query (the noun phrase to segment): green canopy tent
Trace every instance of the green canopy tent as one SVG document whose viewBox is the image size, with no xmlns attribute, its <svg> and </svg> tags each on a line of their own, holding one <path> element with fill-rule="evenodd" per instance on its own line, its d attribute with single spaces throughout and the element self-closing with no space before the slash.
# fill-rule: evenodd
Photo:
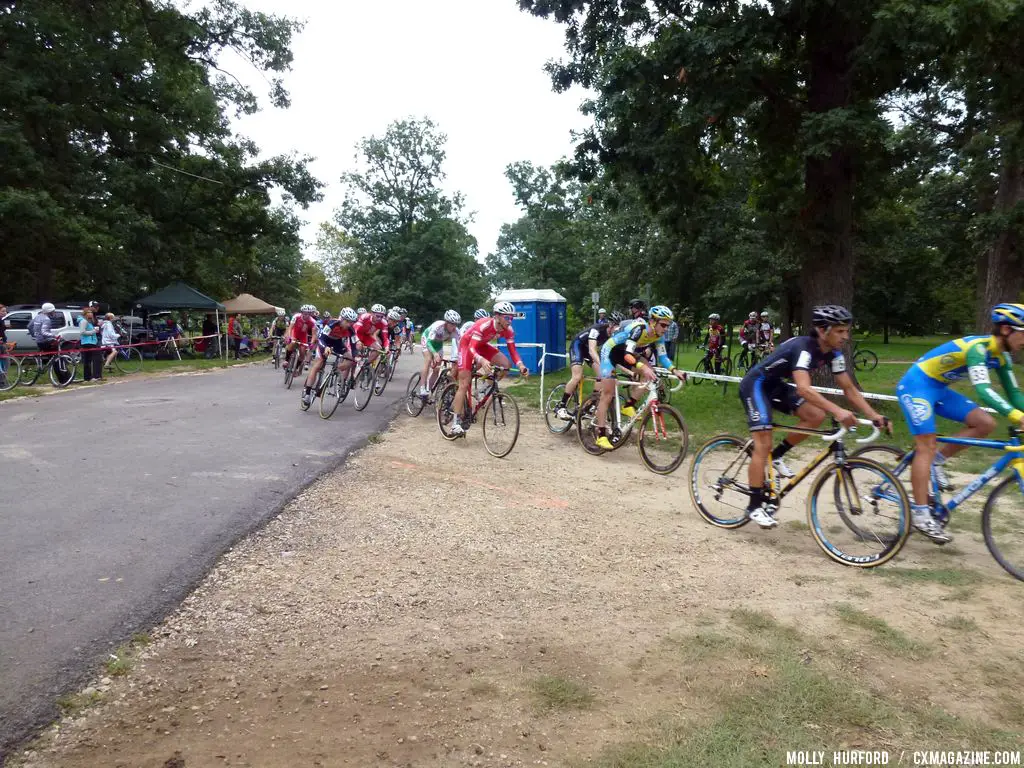
<svg viewBox="0 0 1024 768">
<path fill-rule="evenodd" d="M 185 309 L 201 310 L 207 312 L 214 311 L 218 333 L 218 345 L 222 344 L 219 337 L 220 329 L 220 312 L 225 310 L 225 305 L 203 294 L 181 281 L 177 281 L 154 293 L 134 301 L 135 308 L 149 311 L 156 310 Z M 223 347 L 226 360 L 227 351 L 226 343 Z"/>
</svg>

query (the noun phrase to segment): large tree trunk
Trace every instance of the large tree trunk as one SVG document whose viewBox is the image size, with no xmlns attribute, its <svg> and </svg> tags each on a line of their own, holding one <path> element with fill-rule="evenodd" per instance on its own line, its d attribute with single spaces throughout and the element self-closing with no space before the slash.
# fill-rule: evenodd
<svg viewBox="0 0 1024 768">
<path fill-rule="evenodd" d="M 1017 206 L 1024 204 L 1024 163 L 1019 152 L 1008 151 L 1004 157 L 993 209 L 994 215 L 1006 217 L 1007 224 L 979 261 L 978 288 L 978 301 L 975 324 L 977 333 L 986 333 L 991 325 L 989 313 L 992 306 L 1001 302 L 1019 302 L 1024 284 L 1024 262 L 1021 251 L 1021 224 L 1015 221 L 1014 210 Z"/>
</svg>

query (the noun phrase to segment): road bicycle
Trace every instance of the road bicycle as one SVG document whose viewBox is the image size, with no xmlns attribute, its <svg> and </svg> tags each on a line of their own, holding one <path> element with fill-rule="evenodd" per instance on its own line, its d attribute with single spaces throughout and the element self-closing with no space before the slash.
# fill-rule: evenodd
<svg viewBox="0 0 1024 768">
<path fill-rule="evenodd" d="M 359 359 L 353 369 L 352 382 L 350 387 L 353 392 L 355 409 L 361 411 L 365 409 L 374 394 L 381 395 L 387 383 L 388 371 L 384 354 L 380 351 L 373 362 L 369 362 L 369 350 L 364 348 L 360 354 Z"/>
<path fill-rule="evenodd" d="M 711 349 L 707 349 L 705 355 L 696 365 L 694 369 L 695 373 L 704 373 L 714 375 L 729 376 L 732 372 L 732 360 L 729 358 L 727 345 L 723 345 L 720 349 L 720 357 L 716 357 L 714 353 Z M 693 384 L 698 386 L 704 380 L 700 377 L 694 377 Z M 727 386 L 727 382 L 721 382 L 723 386 Z M 716 363 L 719 367 L 719 370 L 715 370 Z M 705 349 L 704 347 L 698 347 L 698 349 Z"/>
<path fill-rule="evenodd" d="M 732 362 L 732 369 L 735 370 L 738 376 L 743 376 L 746 372 L 754 367 L 765 357 L 771 352 L 767 344 L 758 344 L 756 345 L 744 345 Z"/>
<path fill-rule="evenodd" d="M 483 393 L 478 398 L 473 398 L 472 387 L 468 388 L 463 417 L 459 420 L 464 431 L 461 436 L 451 432 L 454 417 L 453 404 L 458 388 L 458 381 L 452 381 L 441 392 L 436 413 L 439 430 L 445 439 L 454 440 L 465 436 L 471 425 L 475 423 L 482 410 L 482 430 L 485 447 L 492 456 L 500 458 L 508 455 L 514 447 L 518 437 L 520 422 L 518 405 L 512 396 L 501 391 L 498 385 L 499 373 L 508 372 L 509 368 L 493 368 L 487 376 L 479 376 L 474 373 L 473 379 L 485 382 Z"/>
<path fill-rule="evenodd" d="M 298 349 L 293 351 L 290 358 L 286 359 L 284 375 L 284 385 L 286 389 L 290 389 L 295 378 L 301 376 L 305 369 L 310 346 L 301 342 L 296 342 Z"/>
<path fill-rule="evenodd" d="M 646 382 L 617 378 L 615 394 L 606 414 L 606 433 L 614 450 L 626 444 L 635 425 L 639 425 L 637 445 L 641 459 L 650 471 L 660 474 L 670 474 L 680 466 L 686 454 L 689 438 L 687 424 L 678 410 L 659 401 L 659 380 Z M 592 455 L 600 455 L 608 451 L 597 445 L 596 416 L 599 408 L 600 392 L 593 392 L 579 408 L 575 424 L 579 441 L 585 450 Z M 619 387 L 644 387 L 648 391 L 645 400 L 638 405 L 633 417 L 623 418 Z M 666 369 L 654 368 L 659 377 L 671 375 Z M 672 389 L 677 390 L 683 386 L 683 381 L 678 379 Z"/>
<path fill-rule="evenodd" d="M 272 342 L 272 348 L 271 357 L 274 369 L 276 370 L 280 368 L 281 362 L 281 353 L 284 345 L 282 337 L 274 336 Z"/>
<path fill-rule="evenodd" d="M 452 381 L 452 371 L 456 361 L 452 359 L 443 359 L 439 371 L 429 389 L 429 394 L 425 396 L 420 394 L 421 372 L 412 375 L 406 390 L 406 410 L 409 416 L 418 417 L 426 405 L 437 403 L 437 394 L 444 391 L 445 387 Z"/>
<path fill-rule="evenodd" d="M 1016 579 L 1024 581 L 1024 446 L 1021 442 L 1022 430 L 1010 428 L 1008 441 L 1001 440 L 938 436 L 937 441 L 942 444 L 950 444 L 1002 451 L 1002 455 L 960 492 L 943 502 L 942 487 L 935 472 L 931 472 L 929 499 L 933 515 L 944 523 L 948 522 L 951 514 L 1008 467 L 1014 472 L 996 485 L 988 495 L 981 513 L 981 528 L 985 543 L 990 553 L 1000 566 Z M 891 472 L 898 481 L 909 478 L 909 469 L 914 456 L 914 450 L 904 451 L 894 446 L 880 445 L 861 449 L 853 455 L 858 457 L 867 456 L 881 464 L 891 467 Z"/>
<path fill-rule="evenodd" d="M 48 374 L 52 387 L 63 388 L 67 386 L 74 380 L 77 367 L 78 359 L 72 350 L 65 347 L 63 340 L 58 340 L 57 352 L 46 354 L 42 353 L 22 358 L 21 371 L 19 381 L 20 385 L 33 386 L 44 373 Z"/>
<path fill-rule="evenodd" d="M 130 374 L 135 373 L 141 370 L 143 366 L 143 359 L 141 351 L 136 347 L 131 347 L 121 346 L 116 348 L 114 358 L 111 364 L 122 374 Z M 109 354 L 109 348 L 101 350 L 104 355 Z"/>
<path fill-rule="evenodd" d="M 568 421 L 558 417 L 556 412 L 561 406 L 561 400 L 566 388 L 566 383 L 560 383 L 553 387 L 545 401 L 544 412 L 545 420 L 549 430 L 555 434 L 564 434 L 568 432 L 575 426 L 580 402 L 584 401 L 583 392 L 584 381 L 592 382 L 597 380 L 592 377 L 581 377 L 580 381 L 568 398 L 565 405 L 566 410 L 570 417 Z"/>
<path fill-rule="evenodd" d="M 875 369 L 878 364 L 878 357 L 873 351 L 860 347 L 859 343 L 855 341 L 852 346 L 852 356 L 854 367 L 857 371 L 870 371 Z"/>
<path fill-rule="evenodd" d="M 318 370 L 316 381 L 312 389 L 312 397 L 307 405 L 304 395 L 300 402 L 300 408 L 305 412 L 311 407 L 313 400 L 320 398 L 319 414 L 322 419 L 330 419 L 347 396 L 354 379 L 348 374 L 354 366 L 350 366 L 344 374 L 339 369 L 341 358 L 337 354 L 331 353 L 328 361 Z M 345 360 L 355 361 L 351 356 L 343 356 Z"/>
<path fill-rule="evenodd" d="M 16 346 L 16 342 L 7 342 L 5 346 L 0 348 L 0 391 L 8 391 L 14 389 L 19 383 L 22 373 L 21 358 L 12 356 L 12 354 Z"/>
<path fill-rule="evenodd" d="M 881 565 L 895 557 L 905 543 L 911 529 L 910 502 L 904 489 L 885 465 L 859 456 L 847 455 L 844 439 L 849 430 L 845 427 L 823 430 L 773 424 L 780 431 L 817 436 L 827 443 L 826 447 L 784 485 L 771 462 L 767 461 L 766 511 L 774 515 L 783 499 L 817 468 L 826 465 L 812 483 L 807 497 L 807 522 L 814 540 L 827 556 L 841 564 L 865 568 Z M 689 485 L 691 500 L 703 519 L 714 526 L 729 529 L 741 528 L 750 521 L 747 510 L 751 489 L 748 483 L 748 464 L 752 453 L 753 439 L 720 434 L 710 439 L 697 451 L 690 469 Z M 876 440 L 880 431 L 868 420 L 858 419 L 858 423 L 872 428 L 872 434 L 855 442 L 866 443 Z"/>
<path fill-rule="evenodd" d="M 397 364 L 401 354 L 402 350 L 400 342 L 396 339 L 392 343 L 389 353 L 387 362 L 388 368 L 388 382 L 392 381 L 397 368 Z"/>
</svg>

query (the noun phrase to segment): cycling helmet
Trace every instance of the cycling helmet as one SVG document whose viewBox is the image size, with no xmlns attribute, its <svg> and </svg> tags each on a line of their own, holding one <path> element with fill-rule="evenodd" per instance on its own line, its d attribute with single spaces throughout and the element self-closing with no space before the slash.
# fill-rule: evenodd
<svg viewBox="0 0 1024 768">
<path fill-rule="evenodd" d="M 853 320 L 852 314 L 844 307 L 837 305 L 824 305 L 820 306 L 815 306 L 812 311 L 812 322 L 815 327 L 828 327 L 851 324 Z"/>
<path fill-rule="evenodd" d="M 405 307 L 400 307 L 399 310 L 400 315 L 404 315 L 402 316 L 408 315 L 408 311 Z"/>
<path fill-rule="evenodd" d="M 360 307 L 356 310 L 358 315 L 362 315 L 367 313 L 367 309 L 364 307 Z"/>
<path fill-rule="evenodd" d="M 757 319 L 758 315 L 757 312 L 751 311 L 748 316 L 749 319 L 754 320 L 752 319 Z"/>
<path fill-rule="evenodd" d="M 400 319 L 400 315 L 398 311 L 392 308 L 387 314 L 388 319 L 395 321 L 397 321 Z"/>
<path fill-rule="evenodd" d="M 50 313 L 55 311 L 55 307 L 53 303 L 47 302 L 41 305 L 41 312 L 46 313 Z"/>
<path fill-rule="evenodd" d="M 394 306 L 390 308 L 390 311 L 399 312 L 401 311 L 401 309 L 398 305 L 394 305 Z"/>
<path fill-rule="evenodd" d="M 384 315 L 387 311 L 385 307 L 381 304 L 377 303 L 372 305 L 370 309 L 371 313 L 377 314 Z"/>
<path fill-rule="evenodd" d="M 663 305 L 656 305 L 650 309 L 649 314 L 650 319 L 669 320 L 673 320 L 674 316 L 670 308 Z"/>
<path fill-rule="evenodd" d="M 629 306 L 630 309 L 641 309 L 646 310 L 647 306 L 646 302 L 639 298 L 630 299 Z"/>
<path fill-rule="evenodd" d="M 457 325 L 461 324 L 461 317 L 459 313 L 454 310 L 450 309 L 444 313 L 444 318 L 445 322 Z"/>
<path fill-rule="evenodd" d="M 607 314 L 607 310 L 603 307 L 598 309 L 598 314 Z"/>
<path fill-rule="evenodd" d="M 311 304 L 303 304 L 300 309 L 300 313 L 301 312 L 305 314 L 310 314 L 316 311 L 316 307 Z"/>
<path fill-rule="evenodd" d="M 612 323 L 621 323 L 625 318 L 622 312 L 617 311 L 613 311 L 610 316 Z"/>
<path fill-rule="evenodd" d="M 474 312 L 474 319 L 479 319 L 486 318 L 490 316 L 490 314 L 487 310 L 480 308 Z"/>
<path fill-rule="evenodd" d="M 284 309 L 280 308 L 276 309 L 276 314 L 278 317 L 282 317 L 286 314 Z"/>
<path fill-rule="evenodd" d="M 717 313 L 714 313 L 710 314 L 708 319 L 714 321 L 720 320 L 721 319 L 719 314 Z"/>
<path fill-rule="evenodd" d="M 767 310 L 760 312 L 760 317 L 762 318 L 766 318 L 770 315 L 769 314 Z"/>
<path fill-rule="evenodd" d="M 355 322 L 358 318 L 357 312 L 350 307 L 344 307 L 339 313 L 339 319 L 351 322 Z"/>
<path fill-rule="evenodd" d="M 323 318 L 326 320 L 330 320 L 332 317 L 330 312 L 326 310 L 323 314 Z"/>
<path fill-rule="evenodd" d="M 512 303 L 506 301 L 502 301 L 495 304 L 493 308 L 493 314 L 512 315 L 515 313 L 515 309 Z"/>
<path fill-rule="evenodd" d="M 997 325 L 1005 324 L 1010 325 L 1019 330 L 1024 329 L 1024 305 L 1016 303 L 1002 303 L 997 305 L 992 309 L 991 316 L 992 322 Z"/>
</svg>

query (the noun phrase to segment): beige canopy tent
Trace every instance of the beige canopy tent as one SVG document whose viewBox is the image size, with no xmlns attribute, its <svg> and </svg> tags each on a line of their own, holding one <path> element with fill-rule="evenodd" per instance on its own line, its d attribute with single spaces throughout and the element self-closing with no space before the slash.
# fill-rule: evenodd
<svg viewBox="0 0 1024 768">
<path fill-rule="evenodd" d="M 224 308 L 226 313 L 230 315 L 236 314 L 257 315 L 273 315 L 277 313 L 278 308 L 248 293 L 244 293 L 224 302 Z"/>
</svg>

